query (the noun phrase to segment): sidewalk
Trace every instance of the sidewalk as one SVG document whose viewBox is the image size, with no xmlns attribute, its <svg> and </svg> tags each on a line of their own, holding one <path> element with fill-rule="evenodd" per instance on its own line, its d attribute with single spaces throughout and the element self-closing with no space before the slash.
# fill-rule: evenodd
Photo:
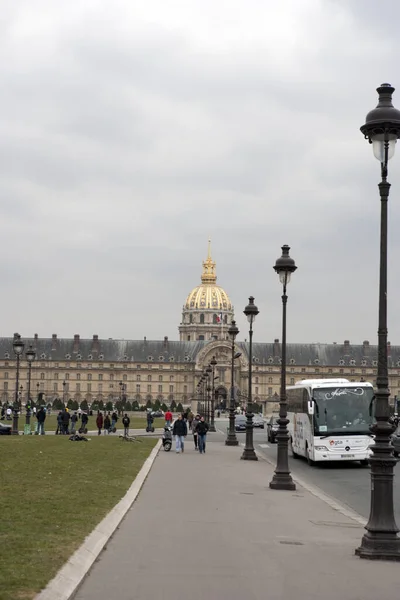
<svg viewBox="0 0 400 600">
<path fill-rule="evenodd" d="M 302 488 L 292 492 L 270 490 L 268 485 L 274 470 L 266 461 L 246 462 L 239 459 L 243 449 L 225 446 L 219 442 L 209 442 L 205 456 L 194 451 L 192 442 L 189 438 L 184 454 L 166 453 L 161 450 L 138 498 L 76 595 L 75 600 L 97 600 L 101 598 L 116 598 L 120 600 L 314 600 L 392 600 L 398 594 L 399 578 L 399 565 L 395 563 L 365 561 L 354 556 L 354 550 L 359 544 L 364 530 L 357 522 L 345 516 Z"/>
</svg>

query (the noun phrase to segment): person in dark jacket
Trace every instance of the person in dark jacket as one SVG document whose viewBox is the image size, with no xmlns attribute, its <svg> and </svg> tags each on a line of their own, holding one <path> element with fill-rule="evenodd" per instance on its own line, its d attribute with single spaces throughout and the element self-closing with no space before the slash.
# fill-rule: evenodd
<svg viewBox="0 0 400 600">
<path fill-rule="evenodd" d="M 200 422 L 197 424 L 196 429 L 198 436 L 198 444 L 199 452 L 200 454 L 205 453 L 206 449 L 206 436 L 209 429 L 209 427 L 205 420 L 203 416 L 202 415 Z"/>
<path fill-rule="evenodd" d="M 124 427 L 124 435 L 126 438 L 129 434 L 129 431 L 130 419 L 127 413 L 126 412 L 124 416 L 122 419 L 122 423 Z"/>
<path fill-rule="evenodd" d="M 176 445 L 176 453 L 184 452 L 184 439 L 187 434 L 187 426 L 181 414 L 180 413 L 177 420 L 175 420 L 173 427 L 173 435 L 175 435 Z"/>
<path fill-rule="evenodd" d="M 82 432 L 86 432 L 84 431 L 87 430 L 88 422 L 88 417 L 87 413 L 83 412 L 81 416 L 81 428 Z"/>
<path fill-rule="evenodd" d="M 200 416 L 201 415 L 197 414 L 194 419 L 192 423 L 192 427 L 193 439 L 195 446 L 195 450 L 198 450 L 198 439 L 197 426 L 200 422 Z"/>
<path fill-rule="evenodd" d="M 99 410 L 96 419 L 96 425 L 98 429 L 98 435 L 101 435 L 101 433 L 103 425 L 103 415 Z"/>
<path fill-rule="evenodd" d="M 105 435 L 106 433 L 108 434 L 110 433 L 111 425 L 110 413 L 108 412 L 104 420 L 104 431 Z"/>
<path fill-rule="evenodd" d="M 70 432 L 71 434 L 75 434 L 76 432 L 76 426 L 78 419 L 78 415 L 76 411 L 72 414 L 71 419 L 71 428 Z"/>
<path fill-rule="evenodd" d="M 46 413 L 43 407 L 41 407 L 37 413 L 36 417 L 37 419 L 37 434 L 39 434 L 45 435 L 44 424 L 46 417 Z"/>
<path fill-rule="evenodd" d="M 64 409 L 63 414 L 62 412 L 63 424 L 63 433 L 65 434 L 69 434 L 69 429 L 70 415 L 67 409 Z"/>
<path fill-rule="evenodd" d="M 118 420 L 118 416 L 116 412 L 114 411 L 111 416 L 111 429 L 114 430 L 114 426 L 115 427 Z"/>
<path fill-rule="evenodd" d="M 63 430 L 63 416 L 61 411 L 60 410 L 57 416 L 57 428 L 55 434 L 62 434 Z"/>
</svg>

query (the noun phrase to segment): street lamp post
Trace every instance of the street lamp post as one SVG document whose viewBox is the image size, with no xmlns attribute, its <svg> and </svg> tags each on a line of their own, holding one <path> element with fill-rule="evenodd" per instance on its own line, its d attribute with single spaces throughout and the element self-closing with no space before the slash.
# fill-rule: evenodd
<svg viewBox="0 0 400 600">
<path fill-rule="evenodd" d="M 25 354 L 28 364 L 28 406 L 26 412 L 26 425 L 30 425 L 31 409 L 31 397 L 30 393 L 31 383 L 31 375 L 32 363 L 35 359 L 36 353 L 31 344 Z"/>
<path fill-rule="evenodd" d="M 123 389 L 123 385 L 122 381 L 119 382 L 120 392 L 120 409 L 122 413 L 122 401 Z"/>
<path fill-rule="evenodd" d="M 289 255 L 290 246 L 284 245 L 282 248 L 282 256 L 278 258 L 274 267 L 278 275 L 283 287 L 282 304 L 282 344 L 281 367 L 280 404 L 278 424 L 279 424 L 279 429 L 276 436 L 278 444 L 277 451 L 277 464 L 273 478 L 268 486 L 272 489 L 285 490 L 295 490 L 296 488 L 291 476 L 289 468 L 288 453 L 288 448 L 289 436 L 287 426 L 288 422 L 287 415 L 286 380 L 286 308 L 287 302 L 286 287 L 290 280 L 292 274 L 297 268 L 294 261 Z"/>
<path fill-rule="evenodd" d="M 235 349 L 235 340 L 239 332 L 235 321 L 233 320 L 228 330 L 228 333 L 231 338 L 232 342 L 231 372 L 231 391 L 230 395 L 229 418 L 229 428 L 227 437 L 225 441 L 225 445 L 232 446 L 237 446 L 238 442 L 235 429 L 235 414 L 234 391 L 234 371 Z"/>
<path fill-rule="evenodd" d="M 210 364 L 206 369 L 207 380 L 206 384 L 207 394 L 207 423 L 211 422 L 210 421 L 211 413 L 211 397 L 210 393 L 212 388 L 211 386 L 212 370 L 212 368 Z"/>
<path fill-rule="evenodd" d="M 63 399 L 64 409 L 66 406 L 65 398 L 66 388 L 66 381 L 64 380 L 62 384 L 63 388 Z M 37 384 L 38 386 L 40 385 L 38 384 Z"/>
<path fill-rule="evenodd" d="M 212 379 L 211 402 L 211 416 L 209 430 L 211 432 L 216 432 L 215 421 L 215 367 L 217 364 L 217 360 L 216 362 L 215 356 L 213 356 L 211 362 L 210 360 L 210 364 L 212 371 Z"/>
<path fill-rule="evenodd" d="M 19 404 L 18 399 L 19 387 L 19 372 L 20 358 L 24 350 L 24 343 L 21 339 L 21 337 L 18 333 L 14 334 L 13 349 L 17 361 L 16 372 L 16 380 L 15 397 L 13 411 L 13 418 L 12 435 L 18 435 L 18 416 Z"/>
<path fill-rule="evenodd" d="M 360 130 L 373 146 L 374 155 L 381 162 L 381 181 L 379 187 L 381 206 L 380 243 L 379 311 L 378 340 L 378 362 L 375 397 L 375 424 L 370 427 L 376 442 L 371 446 L 372 454 L 370 459 L 371 473 L 371 502 L 370 515 L 360 547 L 354 552 L 362 558 L 400 561 L 400 539 L 397 534 L 399 530 L 395 521 L 393 499 L 393 483 L 396 460 L 393 456 L 390 437 L 395 427 L 389 422 L 389 392 L 387 346 L 387 208 L 390 186 L 387 180 L 388 168 L 388 160 L 393 156 L 397 139 L 400 138 L 400 111 L 394 108 L 392 102 L 393 87 L 386 83 L 378 87 L 379 101 L 377 107 L 368 113 L 365 124 Z"/>
<path fill-rule="evenodd" d="M 256 317 L 259 313 L 257 306 L 254 303 L 254 297 L 250 296 L 249 299 L 249 303 L 243 311 L 247 318 L 249 323 L 249 361 L 248 384 L 248 398 L 246 414 L 246 441 L 244 450 L 241 458 L 244 460 L 259 460 L 255 452 L 253 442 L 253 423 L 252 400 L 252 363 L 253 359 L 252 352 L 253 323 Z"/>
</svg>

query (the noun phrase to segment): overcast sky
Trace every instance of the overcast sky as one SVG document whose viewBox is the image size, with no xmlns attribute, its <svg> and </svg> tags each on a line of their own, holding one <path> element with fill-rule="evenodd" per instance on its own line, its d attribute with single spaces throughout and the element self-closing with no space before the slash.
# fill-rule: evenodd
<svg viewBox="0 0 400 600">
<path fill-rule="evenodd" d="M 164 335 L 177 340 L 182 307 L 188 293 L 199 281 L 210 235 L 219 283 L 234 303 L 241 339 L 247 338 L 247 324 L 242 312 L 250 294 L 255 296 L 260 313 L 255 325 L 254 342 L 281 338 L 281 288 L 273 266 L 283 244 L 289 244 L 298 268 L 288 288 L 288 342 L 377 342 L 379 230 L 380 207 L 378 189 L 380 166 L 359 130 L 368 111 L 377 104 L 376 86 L 387 81 L 398 88 L 393 101 L 400 108 L 399 34 L 400 4 L 395 0 L 200 0 L 0 0 L 0 143 L 1 335 L 71 336 L 136 339 L 162 339 Z M 391 344 L 400 344 L 400 148 L 388 167 L 390 180 L 388 325 Z"/>
</svg>

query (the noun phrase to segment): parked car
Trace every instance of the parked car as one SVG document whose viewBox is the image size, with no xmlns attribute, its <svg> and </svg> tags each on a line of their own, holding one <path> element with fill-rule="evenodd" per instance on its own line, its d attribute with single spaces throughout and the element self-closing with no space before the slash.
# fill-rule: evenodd
<svg viewBox="0 0 400 600">
<path fill-rule="evenodd" d="M 268 422 L 267 425 L 267 438 L 269 442 L 274 443 L 275 441 L 276 435 L 279 429 L 278 418 L 279 417 L 273 416 L 272 416 Z"/>
<path fill-rule="evenodd" d="M 394 450 L 393 451 L 394 456 L 397 457 L 400 455 L 400 427 L 399 425 L 397 429 L 393 434 L 391 439 Z"/>
<path fill-rule="evenodd" d="M 0 435 L 11 435 L 11 425 L 5 424 L 0 422 Z"/>
<path fill-rule="evenodd" d="M 253 418 L 253 427 L 255 428 L 259 428 L 264 429 L 265 427 L 264 419 L 260 416 L 259 415 L 255 415 Z"/>
<path fill-rule="evenodd" d="M 235 420 L 235 430 L 238 431 L 245 431 L 246 427 L 246 417 L 243 415 L 236 415 Z"/>
</svg>

